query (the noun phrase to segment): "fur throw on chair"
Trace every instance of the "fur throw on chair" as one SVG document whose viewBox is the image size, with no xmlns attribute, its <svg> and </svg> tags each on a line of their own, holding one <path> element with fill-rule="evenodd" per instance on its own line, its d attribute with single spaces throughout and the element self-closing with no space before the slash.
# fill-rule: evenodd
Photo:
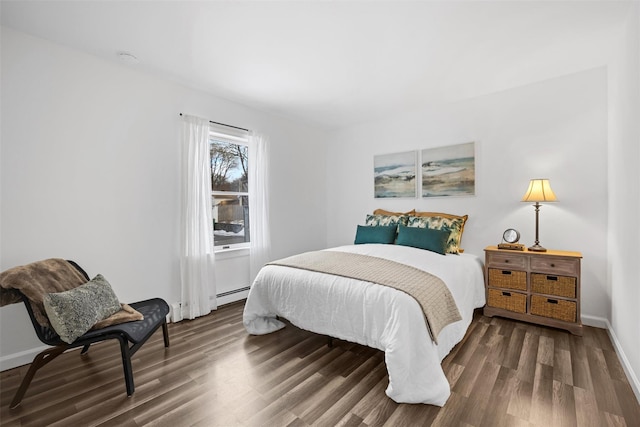
<svg viewBox="0 0 640 427">
<path fill-rule="evenodd" d="M 57 258 L 52 258 L 12 268 L 0 273 L 0 306 L 22 302 L 22 294 L 28 299 L 37 322 L 42 326 L 51 328 L 51 324 L 44 307 L 44 298 L 46 294 L 68 291 L 86 283 L 87 280 L 79 270 L 66 260 Z M 127 304 L 121 303 L 121 310 L 95 324 L 91 329 L 99 329 L 109 326 L 132 321 L 143 320 L 144 316 Z"/>
<path fill-rule="evenodd" d="M 43 302 L 45 294 L 66 291 L 88 282 L 77 269 L 64 259 L 52 258 L 13 268 L 0 273 L 0 306 L 22 302 L 22 293 L 29 301 L 37 321 L 42 326 L 50 327 L 50 323 L 46 314 Z"/>
</svg>

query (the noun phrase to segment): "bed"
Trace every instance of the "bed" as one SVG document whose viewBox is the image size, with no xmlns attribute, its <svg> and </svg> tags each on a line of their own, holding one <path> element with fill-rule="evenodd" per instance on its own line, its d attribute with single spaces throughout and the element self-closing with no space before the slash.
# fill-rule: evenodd
<svg viewBox="0 0 640 427">
<path fill-rule="evenodd" d="M 441 366 L 442 360 L 464 336 L 471 322 L 474 309 L 485 305 L 485 297 L 482 261 L 477 256 L 465 253 L 444 255 L 423 249 L 395 244 L 370 243 L 341 246 L 327 249 L 334 252 L 351 253 L 387 259 L 429 272 L 445 282 L 457 306 L 461 319 L 444 327 L 437 335 L 437 343 L 431 338 L 424 314 L 418 302 L 411 296 L 399 290 L 370 282 L 282 265 L 267 265 L 261 269 L 249 291 L 242 320 L 249 334 L 260 335 L 275 332 L 286 325 L 276 318 L 281 316 L 302 329 L 383 350 L 390 381 L 385 393 L 397 403 L 421 403 L 443 406 L 450 395 L 450 387 Z"/>
</svg>

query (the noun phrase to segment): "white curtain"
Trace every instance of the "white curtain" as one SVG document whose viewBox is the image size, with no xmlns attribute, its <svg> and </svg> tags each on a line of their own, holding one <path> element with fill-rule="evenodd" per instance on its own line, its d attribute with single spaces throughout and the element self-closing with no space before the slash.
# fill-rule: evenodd
<svg viewBox="0 0 640 427">
<path fill-rule="evenodd" d="M 208 314 L 211 310 L 210 295 L 215 295 L 214 250 L 212 212 L 209 138 L 209 120 L 184 115 L 181 140 L 182 171 L 181 196 L 181 249 L 180 258 L 181 280 L 181 317 L 191 319 Z M 215 308 L 215 298 L 213 303 Z"/>
<path fill-rule="evenodd" d="M 270 260 L 271 241 L 270 236 L 268 180 L 269 176 L 269 155 L 268 138 L 264 135 L 252 131 L 249 136 L 249 173 L 248 177 L 249 183 L 250 257 L 250 279 L 252 283 L 261 267 Z"/>
</svg>

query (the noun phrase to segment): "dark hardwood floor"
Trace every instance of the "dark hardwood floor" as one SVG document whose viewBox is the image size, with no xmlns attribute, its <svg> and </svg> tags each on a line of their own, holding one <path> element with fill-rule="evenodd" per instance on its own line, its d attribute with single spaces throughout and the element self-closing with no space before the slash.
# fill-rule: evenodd
<svg viewBox="0 0 640 427">
<path fill-rule="evenodd" d="M 20 407 L 10 411 L 9 404 L 26 370 L 25 366 L 0 373 L 0 421 L 3 426 L 142 426 L 293 426 L 320 425 L 370 426 L 375 425 L 406 426 L 640 426 L 640 408 L 605 330 L 586 327 L 582 338 L 563 331 L 497 318 L 486 318 L 478 312 L 465 338 L 442 363 L 451 384 L 452 394 L 444 408 L 427 405 L 396 404 L 385 395 L 387 376 L 383 352 L 343 341 L 336 341 L 331 349 L 326 338 L 289 325 L 281 331 L 264 336 L 248 336 L 242 325 L 242 303 L 233 303 L 203 318 L 170 325 L 171 348 L 164 350 L 160 331 L 136 354 L 133 363 L 136 393 L 127 399 L 117 342 L 93 345 L 86 357 L 73 350 L 39 370 Z"/>
</svg>

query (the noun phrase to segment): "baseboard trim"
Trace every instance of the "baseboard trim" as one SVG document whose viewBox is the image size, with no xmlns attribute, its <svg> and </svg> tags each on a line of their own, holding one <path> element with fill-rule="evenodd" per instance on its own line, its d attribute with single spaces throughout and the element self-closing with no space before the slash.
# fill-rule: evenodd
<svg viewBox="0 0 640 427">
<path fill-rule="evenodd" d="M 36 348 L 27 350 L 20 352 L 4 356 L 0 358 L 0 371 L 3 371 L 11 369 L 31 363 L 37 354 L 50 347 L 48 346 L 41 346 Z"/>
<path fill-rule="evenodd" d="M 582 317 L 583 324 L 590 326 L 606 329 L 616 352 L 620 360 L 625 373 L 637 400 L 640 402 L 640 382 L 629 361 L 619 341 L 611 324 L 607 319 L 593 316 L 583 316 Z"/>
<path fill-rule="evenodd" d="M 586 315 L 582 315 L 581 318 L 583 325 L 600 328 L 601 329 L 609 329 L 610 325 L 607 319 L 599 317 Z"/>
<path fill-rule="evenodd" d="M 607 320 L 607 330 L 609 334 L 610 338 L 619 357 L 622 363 L 623 368 L 627 377 L 636 397 L 639 403 L 640 401 L 640 382 L 637 375 L 632 368 L 629 361 L 624 352 L 612 326 Z"/>
</svg>

